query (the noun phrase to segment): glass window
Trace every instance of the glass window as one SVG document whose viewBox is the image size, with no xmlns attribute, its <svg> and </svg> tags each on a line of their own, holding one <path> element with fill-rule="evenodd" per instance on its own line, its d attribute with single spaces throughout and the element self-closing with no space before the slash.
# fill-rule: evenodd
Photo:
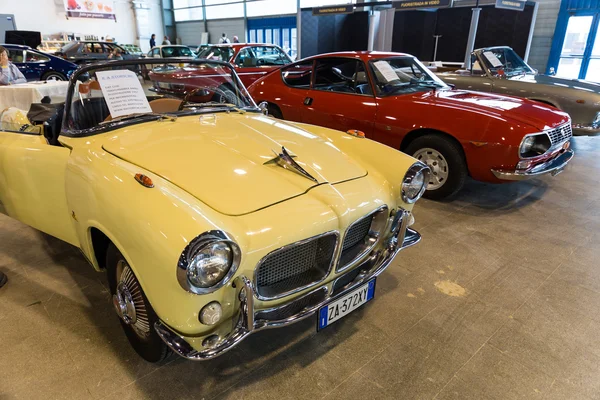
<svg viewBox="0 0 600 400">
<path fill-rule="evenodd" d="M 283 40 L 282 47 L 287 51 L 291 48 L 290 43 L 290 30 L 288 29 L 283 29 Z"/>
<path fill-rule="evenodd" d="M 256 42 L 256 31 L 255 29 L 251 29 L 249 35 L 249 40 L 251 43 Z"/>
<path fill-rule="evenodd" d="M 373 60 L 369 62 L 375 81 L 375 85 L 380 95 L 385 96 L 426 91 L 438 88 L 447 88 L 448 86 L 419 61 L 412 57 L 404 56 L 406 57 L 398 57 Z"/>
<path fill-rule="evenodd" d="M 262 43 L 264 42 L 263 35 L 263 29 L 257 29 L 257 35 L 256 40 L 257 38 L 257 43 Z"/>
<path fill-rule="evenodd" d="M 204 49 L 198 54 L 198 58 L 203 58 L 213 60 L 218 60 L 222 61 L 229 62 L 234 53 L 234 49 L 229 46 L 211 46 Z"/>
<path fill-rule="evenodd" d="M 272 30 L 270 29 L 266 29 L 265 32 L 265 43 L 273 44 L 272 43 Z"/>
<path fill-rule="evenodd" d="M 194 55 L 192 51 L 187 47 L 181 46 L 165 46 L 167 47 L 162 47 L 162 53 L 163 57 L 167 58 L 172 57 L 194 57 Z"/>
<path fill-rule="evenodd" d="M 358 60 L 345 58 L 328 58 L 317 60 L 316 67 L 315 83 L 314 90 L 320 90 L 345 93 L 372 95 L 372 92 L 364 66 L 363 62 Z"/>
<path fill-rule="evenodd" d="M 559 77 L 571 79 L 578 79 L 583 59 L 582 57 L 578 58 L 566 58 L 560 58 L 558 66 L 556 73 L 556 76 Z"/>
<path fill-rule="evenodd" d="M 184 21 L 203 20 L 203 16 L 202 7 L 194 7 L 196 8 L 174 9 L 174 16 L 176 22 Z"/>
<path fill-rule="evenodd" d="M 202 0 L 173 0 L 173 7 L 174 9 L 191 7 L 196 6 L 202 6 Z"/>
<path fill-rule="evenodd" d="M 26 51 L 26 62 L 46 62 L 50 61 L 50 58 L 43 55 L 42 54 L 30 51 Z"/>
<path fill-rule="evenodd" d="M 585 79 L 594 82 L 600 83 L 600 59 L 590 59 L 589 64 Z"/>
<path fill-rule="evenodd" d="M 569 55 L 583 55 L 585 50 L 586 45 L 593 19 L 593 16 L 571 16 L 569 19 L 562 50 L 561 53 L 561 57 Z"/>
<path fill-rule="evenodd" d="M 260 1 L 255 1 L 247 2 L 246 7 L 248 17 L 257 17 L 271 15 L 296 14 L 297 10 L 297 0 L 264 0 Z"/>
<path fill-rule="evenodd" d="M 242 49 L 236 58 L 235 63 L 241 67 L 279 66 L 291 63 L 291 60 L 280 48 L 272 46 L 255 46 Z"/>
<path fill-rule="evenodd" d="M 14 63 L 22 63 L 23 61 L 23 50 L 19 50 L 7 49 L 8 55 L 9 60 Z"/>
<path fill-rule="evenodd" d="M 281 45 L 280 38 L 280 29 L 276 28 L 278 29 L 273 29 L 273 39 L 272 43 L 277 45 Z"/>
<path fill-rule="evenodd" d="M 205 5 L 206 19 L 220 19 L 229 18 L 244 17 L 244 4 L 238 0 L 205 0 Z M 234 4 L 227 4 L 232 3 Z"/>
<path fill-rule="evenodd" d="M 591 54 L 593 56 L 600 56 L 600 27 L 596 32 L 595 40 L 594 41 L 594 45 Z"/>
<path fill-rule="evenodd" d="M 312 60 L 307 60 L 282 69 L 282 78 L 285 83 L 290 86 L 298 88 L 304 88 L 308 89 L 310 86 L 312 74 Z"/>
</svg>

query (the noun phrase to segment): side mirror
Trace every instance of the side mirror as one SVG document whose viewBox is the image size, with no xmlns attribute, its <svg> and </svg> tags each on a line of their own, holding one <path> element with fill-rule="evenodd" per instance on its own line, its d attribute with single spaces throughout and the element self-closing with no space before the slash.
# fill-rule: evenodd
<svg viewBox="0 0 600 400">
<path fill-rule="evenodd" d="M 263 114 L 267 116 L 269 115 L 268 107 L 268 103 L 265 101 L 264 101 L 260 103 L 259 102 L 258 107 Z"/>
</svg>

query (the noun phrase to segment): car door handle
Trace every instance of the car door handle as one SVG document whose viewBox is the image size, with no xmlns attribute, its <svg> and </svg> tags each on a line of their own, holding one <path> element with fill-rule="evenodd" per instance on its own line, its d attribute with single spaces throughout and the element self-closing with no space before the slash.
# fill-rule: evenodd
<svg viewBox="0 0 600 400">
<path fill-rule="evenodd" d="M 309 106 L 312 105 L 313 99 L 314 98 L 306 97 L 304 100 L 304 104 L 305 106 Z"/>
</svg>

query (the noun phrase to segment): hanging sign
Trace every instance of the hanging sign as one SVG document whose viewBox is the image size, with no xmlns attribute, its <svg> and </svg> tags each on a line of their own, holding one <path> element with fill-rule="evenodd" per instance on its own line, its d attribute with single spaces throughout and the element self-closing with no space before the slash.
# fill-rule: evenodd
<svg viewBox="0 0 600 400">
<path fill-rule="evenodd" d="M 405 0 L 401 1 L 393 1 L 393 7 L 400 10 L 415 10 L 420 9 L 445 8 L 450 6 L 452 0 Z"/>
<path fill-rule="evenodd" d="M 520 0 L 496 0 L 495 8 L 506 9 L 514 10 L 518 11 L 522 11 L 524 10 L 526 1 Z"/>
<path fill-rule="evenodd" d="M 114 3 L 112 0 L 63 0 L 67 17 L 80 18 L 108 19 L 115 20 Z"/>
<path fill-rule="evenodd" d="M 337 14 L 349 14 L 354 12 L 354 5 L 340 5 L 338 6 L 317 7 L 312 9 L 312 15 L 317 16 Z"/>
</svg>

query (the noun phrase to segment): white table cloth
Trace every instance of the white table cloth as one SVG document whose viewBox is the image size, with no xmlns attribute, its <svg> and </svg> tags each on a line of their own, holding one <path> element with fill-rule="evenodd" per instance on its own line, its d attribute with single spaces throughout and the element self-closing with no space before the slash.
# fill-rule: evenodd
<svg viewBox="0 0 600 400">
<path fill-rule="evenodd" d="M 51 98 L 53 103 L 65 101 L 68 88 L 68 82 L 64 81 L 55 81 L 53 82 L 31 82 L 20 84 L 0 86 L 0 111 L 10 107 L 15 107 L 23 110 L 28 111 L 32 103 L 40 103 L 43 97 L 48 96 Z"/>
</svg>

